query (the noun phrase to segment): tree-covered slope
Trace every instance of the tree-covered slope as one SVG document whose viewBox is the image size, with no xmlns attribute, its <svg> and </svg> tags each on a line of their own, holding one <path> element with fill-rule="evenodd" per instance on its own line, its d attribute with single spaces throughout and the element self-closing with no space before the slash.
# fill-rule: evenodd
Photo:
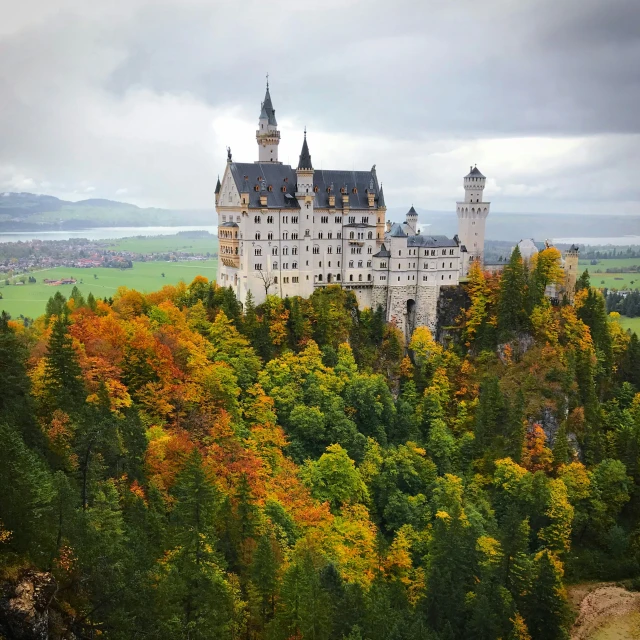
<svg viewBox="0 0 640 640">
<path fill-rule="evenodd" d="M 352 294 L 334 286 L 319 290 L 309 299 L 271 297 L 257 308 L 248 300 L 243 311 L 231 291 L 202 279 L 147 295 L 122 288 L 111 301 L 55 297 L 35 325 L 26 328 L 3 317 L 0 323 L 0 361 L 3 373 L 0 413 L 0 636 L 33 623 L 10 608 L 16 583 L 40 581 L 56 595 L 45 603 L 49 637 L 163 638 L 284 640 L 564 639 L 572 618 L 565 594 L 566 580 L 634 578 L 640 569 L 637 488 L 640 478 L 640 347 L 607 316 L 602 297 L 581 277 L 574 304 L 549 305 L 544 287 L 560 277 L 557 252 L 549 249 L 525 267 L 516 251 L 502 277 L 473 270 L 468 286 L 469 304 L 449 345 L 439 345 L 425 327 L 417 328 L 407 351 L 397 328 L 384 323 L 381 311 L 359 310 Z"/>
</svg>

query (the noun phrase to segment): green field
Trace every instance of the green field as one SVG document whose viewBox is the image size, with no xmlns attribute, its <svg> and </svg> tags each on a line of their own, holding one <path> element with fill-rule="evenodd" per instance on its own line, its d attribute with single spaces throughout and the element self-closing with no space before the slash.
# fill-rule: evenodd
<svg viewBox="0 0 640 640">
<path fill-rule="evenodd" d="M 92 268 L 88 269 L 60 267 L 32 273 L 38 283 L 21 285 L 0 286 L 0 292 L 4 298 L 0 300 L 0 310 L 5 310 L 14 318 L 20 315 L 35 318 L 44 313 L 46 302 L 58 290 L 67 298 L 74 285 L 66 285 L 58 287 L 50 286 L 43 283 L 44 279 L 76 278 L 79 289 L 85 297 L 91 292 L 97 298 L 111 297 L 121 285 L 144 292 L 151 292 L 159 289 L 166 284 L 175 284 L 182 280 L 189 284 L 198 274 L 212 280 L 216 278 L 217 260 L 185 262 L 135 262 L 132 269 L 123 270 L 107 268 Z"/>
<path fill-rule="evenodd" d="M 115 251 L 127 251 L 146 254 L 153 253 L 183 252 L 201 255 L 212 254 L 218 251 L 218 237 L 211 235 L 209 237 L 197 238 L 191 238 L 176 234 L 169 236 L 137 237 L 122 238 L 103 242 L 108 242 L 108 249 Z"/>
<path fill-rule="evenodd" d="M 636 289 L 640 288 L 640 273 L 618 273 L 614 274 L 596 273 L 592 273 L 590 270 L 590 279 L 591 285 L 598 288 L 618 289 Z"/>
<path fill-rule="evenodd" d="M 640 258 L 616 258 L 612 259 L 600 259 L 596 265 L 591 265 L 589 259 L 579 259 L 579 267 L 588 269 L 590 273 L 600 270 L 604 272 L 608 268 L 628 268 L 640 265 Z"/>
<path fill-rule="evenodd" d="M 631 331 L 637 333 L 640 337 L 640 317 L 628 318 L 630 317 L 622 316 L 620 318 L 620 324 L 626 329 L 630 329 Z"/>
</svg>

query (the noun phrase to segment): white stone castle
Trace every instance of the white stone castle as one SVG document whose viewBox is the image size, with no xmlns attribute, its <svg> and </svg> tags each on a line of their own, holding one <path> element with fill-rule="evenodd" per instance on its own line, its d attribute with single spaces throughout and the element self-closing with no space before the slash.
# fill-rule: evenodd
<svg viewBox="0 0 640 640">
<path fill-rule="evenodd" d="M 269 295 L 309 297 L 317 288 L 335 284 L 353 291 L 361 308 L 383 308 L 388 321 L 394 321 L 409 337 L 416 326 L 425 325 L 434 330 L 437 320 L 437 301 L 442 287 L 455 286 L 468 271 L 470 260 L 483 260 L 485 222 L 489 211 L 489 203 L 483 200 L 485 177 L 474 167 L 464 179 L 465 201 L 457 203 L 459 233 L 453 238 L 419 233 L 417 213 L 412 206 L 402 223 L 385 222 L 386 206 L 374 165 L 369 171 L 319 170 L 313 168 L 305 131 L 297 169 L 278 161 L 279 132 L 268 84 L 255 137 L 259 148 L 258 160 L 250 163 L 234 162 L 229 148 L 225 173 L 216 186 L 215 199 L 218 216 L 219 253 L 218 283 L 232 288 L 242 304 L 250 291 L 257 305 Z"/>
</svg>

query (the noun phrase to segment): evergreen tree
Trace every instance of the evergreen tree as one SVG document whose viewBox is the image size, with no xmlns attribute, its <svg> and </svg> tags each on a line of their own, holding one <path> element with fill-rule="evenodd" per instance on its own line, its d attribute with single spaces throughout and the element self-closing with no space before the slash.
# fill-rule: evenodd
<svg viewBox="0 0 640 640">
<path fill-rule="evenodd" d="M 507 340 L 512 336 L 523 330 L 527 327 L 527 318 L 525 310 L 526 288 L 526 278 L 523 260 L 518 246 L 516 246 L 511 255 L 509 263 L 505 267 L 500 282 L 497 319 L 499 335 L 501 340 Z"/>
<path fill-rule="evenodd" d="M 82 375 L 77 356 L 72 344 L 72 340 L 68 332 L 69 322 L 65 315 L 61 315 L 56 317 L 51 330 L 51 334 L 46 353 L 43 387 L 44 387 L 43 399 L 45 406 L 50 413 L 57 408 L 67 413 L 79 410 L 86 397 Z"/>
<path fill-rule="evenodd" d="M 566 430 L 566 423 L 563 421 L 557 431 L 553 447 L 553 462 L 555 467 L 565 464 L 569 461 L 569 447 Z"/>
<path fill-rule="evenodd" d="M 564 588 L 562 584 L 562 570 L 560 562 L 551 552 L 544 550 L 539 553 L 534 564 L 534 578 L 530 596 L 528 602 L 526 620 L 532 640 L 564 640 L 569 638 L 567 627 L 570 620 L 570 612 Z"/>
<path fill-rule="evenodd" d="M 505 404 L 503 395 L 500 389 L 498 378 L 493 376 L 486 379 L 481 389 L 478 407 L 476 414 L 476 420 L 474 432 L 477 450 L 481 454 L 491 443 L 494 437 L 500 434 L 504 426 L 505 421 Z"/>
</svg>

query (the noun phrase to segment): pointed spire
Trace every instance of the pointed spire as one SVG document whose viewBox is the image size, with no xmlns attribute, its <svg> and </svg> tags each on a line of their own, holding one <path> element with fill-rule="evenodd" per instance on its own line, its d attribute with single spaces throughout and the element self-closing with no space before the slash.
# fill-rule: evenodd
<svg viewBox="0 0 640 640">
<path fill-rule="evenodd" d="M 416 216 L 418 215 L 412 203 L 410 210 L 408 211 L 407 215 L 411 215 Z"/>
<path fill-rule="evenodd" d="M 311 158 L 307 142 L 306 135 L 306 126 L 304 132 L 304 138 L 301 153 L 299 159 L 298 169 L 313 169 Z"/>
<path fill-rule="evenodd" d="M 267 73 L 267 80 L 265 98 L 262 104 L 262 106 L 260 118 L 267 117 L 269 125 L 277 126 L 277 122 L 275 116 L 275 110 L 273 106 L 269 90 L 268 75 Z"/>
<path fill-rule="evenodd" d="M 381 183 L 378 198 L 378 207 L 386 207 L 384 197 L 382 184 Z"/>
<path fill-rule="evenodd" d="M 215 194 L 217 194 L 220 192 L 221 188 L 221 184 L 220 179 L 218 174 L 218 177 L 217 182 L 215 190 Z"/>
</svg>

